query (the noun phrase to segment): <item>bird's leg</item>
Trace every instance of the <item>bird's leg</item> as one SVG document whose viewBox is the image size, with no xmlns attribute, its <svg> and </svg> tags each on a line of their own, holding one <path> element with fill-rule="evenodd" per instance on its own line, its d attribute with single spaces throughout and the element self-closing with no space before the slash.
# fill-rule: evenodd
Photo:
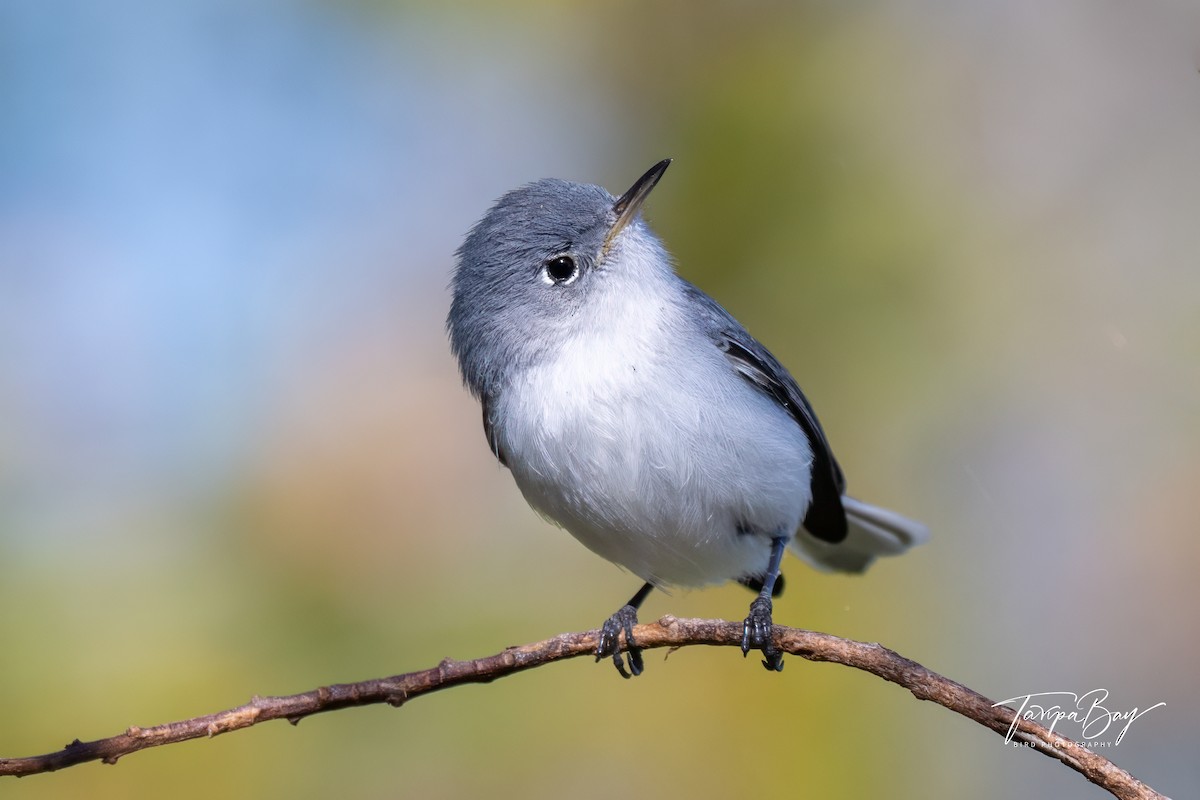
<svg viewBox="0 0 1200 800">
<path fill-rule="evenodd" d="M 633 625 L 637 623 L 637 610 L 655 586 L 648 581 L 627 603 L 609 618 L 602 627 L 596 654 L 597 661 L 606 656 L 611 656 L 617 669 L 624 678 L 639 675 L 643 670 L 643 662 L 640 649 L 636 646 L 632 632 Z M 621 656 L 619 636 L 624 631 L 629 671 L 627 672 Z"/>
<path fill-rule="evenodd" d="M 741 646 L 745 656 L 752 649 L 760 649 L 765 657 L 762 663 L 767 670 L 781 671 L 783 667 L 782 651 L 773 642 L 772 595 L 775 584 L 779 576 L 782 558 L 788 539 L 781 537 L 773 538 L 769 565 L 762 582 L 762 588 L 757 598 L 752 602 L 749 614 L 744 623 L 742 642 Z"/>
</svg>

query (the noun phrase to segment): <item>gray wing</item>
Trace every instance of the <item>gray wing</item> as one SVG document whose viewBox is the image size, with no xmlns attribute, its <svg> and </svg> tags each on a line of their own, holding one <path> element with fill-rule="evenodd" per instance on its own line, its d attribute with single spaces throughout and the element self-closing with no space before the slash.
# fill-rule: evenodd
<svg viewBox="0 0 1200 800">
<path fill-rule="evenodd" d="M 735 369 L 750 383 L 772 398 L 789 413 L 808 437 L 814 456 L 812 471 L 812 499 L 803 522 L 804 528 L 815 537 L 833 544 L 844 540 L 848 532 L 846 515 L 841 499 L 845 489 L 845 478 L 834 457 L 824 432 L 811 406 L 790 374 L 764 346 L 750 335 L 740 323 L 714 300 L 696 287 L 685 282 L 687 293 L 704 314 L 708 333 L 718 348 L 724 352 Z"/>
</svg>

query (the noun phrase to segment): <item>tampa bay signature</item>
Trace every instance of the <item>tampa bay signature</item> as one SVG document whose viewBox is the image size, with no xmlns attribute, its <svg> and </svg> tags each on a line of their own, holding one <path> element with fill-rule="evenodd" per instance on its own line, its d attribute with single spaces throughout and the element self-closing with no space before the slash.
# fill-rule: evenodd
<svg viewBox="0 0 1200 800">
<path fill-rule="evenodd" d="M 1136 707 L 1123 711 L 1108 708 L 1110 691 L 1100 688 L 1080 694 L 1067 691 L 1044 692 L 1021 695 L 993 704 L 993 707 L 1008 706 L 1016 710 L 1015 716 L 1006 733 L 1005 742 L 1012 743 L 1019 721 L 1023 719 L 1038 722 L 1054 733 L 1057 725 L 1064 722 L 1078 724 L 1080 728 L 1080 743 L 1090 746 L 1118 746 L 1135 722 L 1150 711 L 1167 705 L 1162 701 L 1143 709 Z M 1117 732 L 1114 740 L 1100 740 L 1111 730 Z M 1123 722 L 1118 732 L 1116 726 Z M 1060 731 L 1056 731 L 1061 735 L 1068 735 Z"/>
</svg>

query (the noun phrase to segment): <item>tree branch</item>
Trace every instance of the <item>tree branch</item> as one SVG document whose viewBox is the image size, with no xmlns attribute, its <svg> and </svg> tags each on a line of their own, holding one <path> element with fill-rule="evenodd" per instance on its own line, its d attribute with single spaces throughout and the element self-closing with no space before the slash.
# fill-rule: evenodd
<svg viewBox="0 0 1200 800">
<path fill-rule="evenodd" d="M 559 660 L 594 655 L 599 631 L 562 634 L 541 642 L 509 648 L 498 654 L 469 661 L 445 660 L 431 669 L 379 679 L 323 687 L 300 694 L 276 697 L 255 697 L 245 705 L 217 713 L 148 728 L 130 727 L 123 734 L 90 742 L 73 741 L 62 750 L 40 756 L 0 759 L 0 776 L 24 776 L 56 770 L 95 760 L 114 765 L 119 758 L 143 749 L 229 732 L 281 717 L 295 724 L 306 716 L 352 706 L 385 703 L 398 707 L 416 696 L 466 683 L 482 683 Z M 813 661 L 838 663 L 862 670 L 908 689 L 918 699 L 932 701 L 1007 736 L 1017 714 L 1005 706 L 996 707 L 986 697 L 876 643 L 865 643 L 805 630 L 776 626 L 773 632 L 782 651 Z M 1100 755 L 1029 720 L 1020 719 L 1012 738 L 1060 761 L 1122 800 L 1165 798 Z M 741 646 L 742 623 L 665 617 L 655 623 L 639 625 L 634 630 L 636 642 L 645 649 L 694 645 Z"/>
</svg>

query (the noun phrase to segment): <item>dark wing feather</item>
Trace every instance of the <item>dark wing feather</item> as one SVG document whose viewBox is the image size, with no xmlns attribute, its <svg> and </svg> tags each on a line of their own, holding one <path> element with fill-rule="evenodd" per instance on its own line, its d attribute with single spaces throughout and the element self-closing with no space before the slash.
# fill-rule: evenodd
<svg viewBox="0 0 1200 800">
<path fill-rule="evenodd" d="M 812 482 L 812 499 L 803 522 L 805 529 L 815 537 L 831 543 L 841 542 L 847 536 L 847 520 L 841 497 L 845 490 L 845 479 L 834 457 L 824 432 L 811 406 L 790 374 L 766 348 L 749 334 L 737 321 L 714 300 L 694 286 L 687 284 L 688 292 L 705 313 L 709 336 L 726 355 L 736 370 L 750 383 L 771 397 L 791 415 L 808 437 L 813 451 Z"/>
<path fill-rule="evenodd" d="M 490 412 L 490 398 L 485 394 L 480 397 L 481 401 L 483 425 L 486 438 L 490 449 L 502 465 L 506 467 L 508 466 L 505 458 L 501 451 L 495 435 L 493 423 Z"/>
</svg>

